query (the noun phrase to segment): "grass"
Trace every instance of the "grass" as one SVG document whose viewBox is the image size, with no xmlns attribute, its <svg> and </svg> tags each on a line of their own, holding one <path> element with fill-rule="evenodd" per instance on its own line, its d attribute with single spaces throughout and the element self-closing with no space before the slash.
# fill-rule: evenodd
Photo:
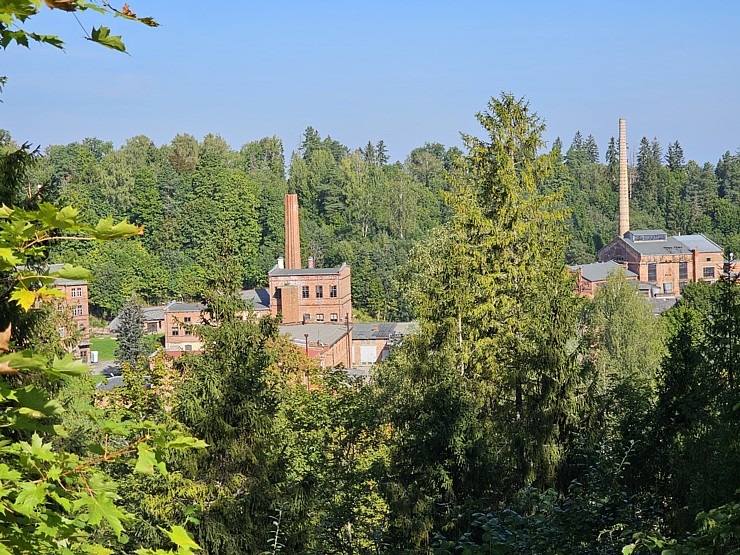
<svg viewBox="0 0 740 555">
<path fill-rule="evenodd" d="M 113 338 L 97 338 L 93 337 L 91 340 L 91 351 L 98 351 L 99 361 L 110 361 L 115 360 L 114 352 L 117 346 L 117 341 Z"/>
</svg>

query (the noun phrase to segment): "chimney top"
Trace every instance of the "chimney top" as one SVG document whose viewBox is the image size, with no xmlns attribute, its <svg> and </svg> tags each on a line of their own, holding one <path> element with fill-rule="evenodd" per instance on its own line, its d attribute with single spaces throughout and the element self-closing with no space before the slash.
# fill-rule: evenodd
<svg viewBox="0 0 740 555">
<path fill-rule="evenodd" d="M 309 256 L 307 260 L 307 266 L 309 269 L 313 269 L 314 267 L 314 258 L 313 256 Z"/>
<path fill-rule="evenodd" d="M 284 269 L 285 265 L 285 262 L 284 257 L 278 257 L 277 261 L 277 265 L 278 269 Z"/>
</svg>

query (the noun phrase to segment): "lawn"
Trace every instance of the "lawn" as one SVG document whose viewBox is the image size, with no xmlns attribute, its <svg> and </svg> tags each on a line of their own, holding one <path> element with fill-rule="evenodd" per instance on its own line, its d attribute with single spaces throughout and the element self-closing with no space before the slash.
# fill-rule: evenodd
<svg viewBox="0 0 740 555">
<path fill-rule="evenodd" d="M 115 360 L 114 352 L 117 346 L 117 342 L 115 338 L 91 338 L 91 351 L 98 351 L 99 361 L 110 361 Z"/>
</svg>

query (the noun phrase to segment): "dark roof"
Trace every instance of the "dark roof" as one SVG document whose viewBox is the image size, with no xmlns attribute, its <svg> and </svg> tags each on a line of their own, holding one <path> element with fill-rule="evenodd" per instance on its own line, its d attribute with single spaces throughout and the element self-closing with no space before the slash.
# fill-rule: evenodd
<svg viewBox="0 0 740 555">
<path fill-rule="evenodd" d="M 582 277 L 589 282 L 605 281 L 611 273 L 618 269 L 624 271 L 625 276 L 629 278 L 636 278 L 637 274 L 625 268 L 620 264 L 614 261 L 609 261 L 605 262 L 598 262 L 594 263 L 571 266 L 571 270 L 576 271 L 580 270 Z"/>
<path fill-rule="evenodd" d="M 352 326 L 352 340 L 387 340 L 393 335 L 397 334 L 403 336 L 414 332 L 418 329 L 418 325 L 414 322 L 372 322 L 368 323 L 354 323 Z"/>
<path fill-rule="evenodd" d="M 167 305 L 164 310 L 166 312 L 201 312 L 207 310 L 207 306 L 203 304 L 199 303 L 189 303 L 183 302 L 173 301 Z"/>
<path fill-rule="evenodd" d="M 265 289 L 252 289 L 248 290 L 240 290 L 240 298 L 243 300 L 256 311 L 260 311 L 269 310 L 270 304 L 270 298 L 269 291 Z"/>
<path fill-rule="evenodd" d="M 346 267 L 346 263 L 343 263 L 340 267 L 328 268 L 309 268 L 293 269 L 279 268 L 276 264 L 268 273 L 269 276 L 299 276 L 322 275 L 334 275 L 339 273 Z"/>
<path fill-rule="evenodd" d="M 685 245 L 679 241 L 674 237 L 669 237 L 665 240 L 647 241 L 636 241 L 626 238 L 621 238 L 625 243 L 640 254 L 648 256 L 655 256 L 677 254 L 691 254 L 691 250 Z"/>
<path fill-rule="evenodd" d="M 665 311 L 671 308 L 675 305 L 677 301 L 676 297 L 654 297 L 648 299 L 652 312 L 656 316 Z"/>
<path fill-rule="evenodd" d="M 679 241 L 691 250 L 695 249 L 702 253 L 708 253 L 715 252 L 722 253 L 723 249 L 715 243 L 702 234 L 696 234 L 692 235 L 687 235 L 672 237 Z"/>
<path fill-rule="evenodd" d="M 281 334 L 288 334 L 294 343 L 300 346 L 305 346 L 305 334 L 308 334 L 308 340 L 311 347 L 320 344 L 330 346 L 336 343 L 347 334 L 347 326 L 338 324 L 316 323 L 312 324 L 279 325 L 279 330 Z"/>
<path fill-rule="evenodd" d="M 160 305 L 162 306 L 141 307 L 141 312 L 144 323 L 148 322 L 163 321 L 165 317 L 164 312 L 168 305 Z M 120 313 L 108 325 L 108 329 L 112 332 L 117 332 L 120 321 Z"/>
</svg>

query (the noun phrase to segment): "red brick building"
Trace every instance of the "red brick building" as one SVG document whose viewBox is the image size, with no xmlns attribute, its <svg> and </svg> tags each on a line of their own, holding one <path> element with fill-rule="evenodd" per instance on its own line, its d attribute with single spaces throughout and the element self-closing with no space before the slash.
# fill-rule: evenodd
<svg viewBox="0 0 740 555">
<path fill-rule="evenodd" d="M 720 277 L 725 262 L 722 248 L 703 235 L 669 236 L 663 230 L 636 230 L 627 232 L 624 237 L 618 237 L 599 251 L 598 258 L 601 262 L 613 261 L 623 265 L 629 270 L 637 275 L 640 282 L 650 284 L 654 297 L 667 296 L 679 296 L 682 289 L 690 282 L 705 281 L 712 283 Z"/>
<path fill-rule="evenodd" d="M 88 283 L 83 280 L 55 279 L 53 287 L 62 292 L 64 296 L 58 306 L 59 310 L 68 310 L 76 330 L 62 328 L 58 330 L 63 338 L 71 336 L 76 331 L 81 335 L 78 342 L 73 350 L 73 354 L 84 362 L 88 362 L 90 355 L 90 328 L 88 294 Z M 48 267 L 50 272 L 62 269 L 62 264 L 53 264 Z"/>
</svg>

